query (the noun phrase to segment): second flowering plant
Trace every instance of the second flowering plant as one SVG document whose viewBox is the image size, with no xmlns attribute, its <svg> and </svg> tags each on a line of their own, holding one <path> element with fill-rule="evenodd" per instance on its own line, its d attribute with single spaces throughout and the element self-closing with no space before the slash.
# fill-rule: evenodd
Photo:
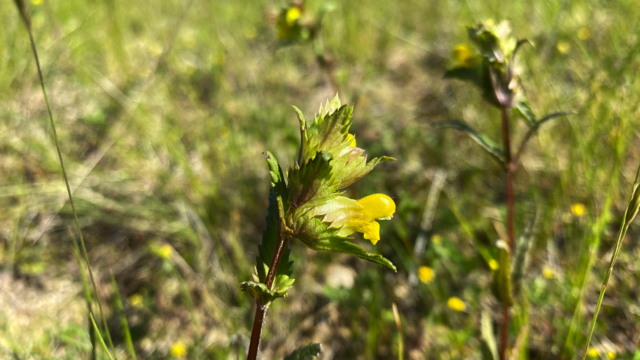
<svg viewBox="0 0 640 360">
<path fill-rule="evenodd" d="M 264 315 L 271 302 L 278 297 L 284 297 L 294 281 L 292 275 L 287 244 L 290 239 L 297 239 L 313 250 L 328 252 L 339 252 L 353 255 L 395 270 L 395 266 L 387 259 L 378 254 L 370 253 L 352 241 L 352 234 L 359 232 L 375 245 L 380 239 L 380 225 L 377 221 L 391 219 L 395 211 L 395 203 L 389 196 L 382 194 L 373 194 L 357 200 L 343 196 L 343 189 L 365 176 L 380 162 L 395 160 L 384 156 L 367 161 L 365 151 L 357 146 L 355 136 L 349 133 L 354 107 L 341 105 L 338 95 L 319 110 L 312 121 L 306 121 L 301 111 L 294 107 L 298 115 L 301 139 L 297 160 L 285 173 L 271 152 L 264 152 L 269 166 L 272 187 L 270 192 L 269 213 L 252 280 L 242 283 L 241 287 L 255 298 L 257 307 L 248 358 L 252 360 L 256 358 Z"/>
</svg>

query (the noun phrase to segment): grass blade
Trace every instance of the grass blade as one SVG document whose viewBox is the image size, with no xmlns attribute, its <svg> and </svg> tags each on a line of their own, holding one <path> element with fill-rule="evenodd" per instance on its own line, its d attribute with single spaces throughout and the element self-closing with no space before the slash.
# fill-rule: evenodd
<svg viewBox="0 0 640 360">
<path fill-rule="evenodd" d="M 49 118 L 55 145 L 71 208 L 75 223 L 75 226 L 79 236 L 82 252 L 84 258 L 85 264 L 88 269 L 93 287 L 94 292 L 96 295 L 102 321 L 106 336 L 115 358 L 115 348 L 113 344 L 98 295 L 95 280 L 89 262 L 85 244 L 74 203 L 72 193 L 70 187 L 67 173 L 64 165 L 64 161 L 61 152 L 56 129 L 45 85 L 36 45 L 33 35 L 27 4 L 22 0 L 16 0 L 14 1 L 29 34 L 31 48 L 33 53 L 37 68 L 41 87 L 45 102 Z M 93 322 L 93 316 L 90 312 L 90 315 Z M 107 352 L 111 359 L 111 354 Z"/>
<path fill-rule="evenodd" d="M 110 360 L 114 360 L 114 359 L 111 355 L 103 338 L 98 328 L 92 313 L 90 313 L 90 317 L 91 323 L 94 329 L 94 333 L 95 333 L 103 349 L 107 355 Z"/>
<path fill-rule="evenodd" d="M 586 359 L 588 349 L 595 327 L 598 315 L 601 307 L 608 283 L 610 277 L 622 244 L 622 242 L 627 232 L 629 226 L 637 214 L 640 208 L 640 183 L 638 176 L 640 173 L 640 167 L 639 167 L 633 187 L 632 193 L 621 224 L 613 254 L 603 282 L 598 301 L 590 327 L 588 336 L 583 353 L 582 360 Z"/>
<path fill-rule="evenodd" d="M 133 344 L 126 315 L 124 311 L 121 295 L 114 277 L 111 273 L 111 281 L 113 289 L 114 289 L 115 303 L 116 310 L 120 318 L 124 339 L 129 357 L 134 360 L 136 360 L 135 350 Z"/>
</svg>

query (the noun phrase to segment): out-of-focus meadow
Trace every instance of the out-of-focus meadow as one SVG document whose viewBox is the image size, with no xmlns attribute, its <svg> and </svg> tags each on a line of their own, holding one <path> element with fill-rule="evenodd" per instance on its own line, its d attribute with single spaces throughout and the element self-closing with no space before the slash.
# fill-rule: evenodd
<svg viewBox="0 0 640 360">
<path fill-rule="evenodd" d="M 299 140 L 298 121 L 290 105 L 296 105 L 309 117 L 338 90 L 343 103 L 356 104 L 353 131 L 370 156 L 390 155 L 399 161 L 383 164 L 347 190 L 355 198 L 378 192 L 389 194 L 399 206 L 393 220 L 382 224 L 382 239 L 375 247 L 357 235 L 359 244 L 394 261 L 397 273 L 353 257 L 313 252 L 295 241 L 291 244 L 296 282 L 288 297 L 275 303 L 268 312 L 261 348 L 264 359 L 279 359 L 302 344 L 321 342 L 325 350 L 322 359 L 480 359 L 482 311 L 498 320 L 499 307 L 491 292 L 492 274 L 487 258 L 498 256 L 494 243 L 504 232 L 505 195 L 503 171 L 463 133 L 431 127 L 433 122 L 460 118 L 499 141 L 500 112 L 482 102 L 478 91 L 460 82 L 442 79 L 456 45 L 467 42 L 465 26 L 487 19 L 510 20 L 514 35 L 534 42 L 520 51 L 523 85 L 536 115 L 571 109 L 577 113 L 548 122 L 528 147 L 516 176 L 516 232 L 521 235 L 538 213 L 524 286 L 528 315 L 514 314 L 511 342 L 526 349 L 520 359 L 574 359 L 581 351 L 640 157 L 640 36 L 638 1 L 355 1 L 341 2 L 307 1 L 304 16 L 327 9 L 320 38 L 333 68 L 331 81 L 309 44 L 280 46 L 274 17 L 282 4 L 257 1 L 30 1 L 34 32 L 78 214 L 114 340 L 123 358 L 125 349 L 111 281 L 112 272 L 122 297 L 138 359 L 245 359 L 255 303 L 237 284 L 249 280 L 266 216 L 270 177 L 261 151 L 271 150 L 286 167 L 294 160 Z M 0 2 L 0 346 L 0 359 L 89 359 L 91 348 L 81 278 L 72 243 L 76 235 L 27 32 L 12 1 Z M 640 258 L 639 233 L 632 224 L 613 274 L 593 340 L 592 358 L 640 359 Z M 524 123 L 513 118 L 516 139 L 527 131 Z M 392 304 L 398 307 L 402 333 L 399 337 Z"/>
</svg>

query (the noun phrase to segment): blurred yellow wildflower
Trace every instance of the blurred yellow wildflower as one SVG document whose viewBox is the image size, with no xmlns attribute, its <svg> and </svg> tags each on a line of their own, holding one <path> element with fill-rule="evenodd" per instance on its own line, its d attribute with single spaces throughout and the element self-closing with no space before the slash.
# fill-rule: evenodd
<svg viewBox="0 0 640 360">
<path fill-rule="evenodd" d="M 451 309 L 455 311 L 462 312 L 466 310 L 466 305 L 464 301 L 457 297 L 450 297 L 447 302 L 447 306 Z"/>
<path fill-rule="evenodd" d="M 607 351 L 606 355 L 608 359 L 612 360 L 616 359 L 617 356 L 615 352 L 611 351 Z"/>
<path fill-rule="evenodd" d="M 552 279 L 555 278 L 555 273 L 552 269 L 548 267 L 544 267 L 542 273 L 543 276 L 548 279 Z"/>
<path fill-rule="evenodd" d="M 455 47 L 453 53 L 453 57 L 459 65 L 468 68 L 474 67 L 475 63 L 475 57 L 473 53 L 468 46 L 464 45 L 459 45 Z"/>
<path fill-rule="evenodd" d="M 498 270 L 499 268 L 499 264 L 495 259 L 491 259 L 488 263 L 489 267 L 494 271 Z"/>
<path fill-rule="evenodd" d="M 576 203 L 571 206 L 571 212 L 574 216 L 581 217 L 585 215 L 586 211 L 586 207 L 584 204 L 580 203 Z"/>
<path fill-rule="evenodd" d="M 567 54 L 570 50 L 571 48 L 571 44 L 567 41 L 562 40 L 558 42 L 557 47 L 558 51 L 563 54 Z"/>
<path fill-rule="evenodd" d="M 420 280 L 421 281 L 426 284 L 432 282 L 435 276 L 435 274 L 432 268 L 425 266 L 421 266 L 418 271 L 418 276 Z"/>
<path fill-rule="evenodd" d="M 354 135 L 352 134 L 348 134 L 346 140 L 347 141 L 351 141 L 349 145 L 349 146 L 354 147 L 356 147 L 356 140 Z"/>
<path fill-rule="evenodd" d="M 171 246 L 167 244 L 163 244 L 158 248 L 156 253 L 157 253 L 158 256 L 164 259 L 169 259 L 173 251 L 172 247 Z"/>
<path fill-rule="evenodd" d="M 432 240 L 434 244 L 438 244 L 438 245 L 442 243 L 442 236 L 438 234 L 436 234 L 432 236 Z"/>
<path fill-rule="evenodd" d="M 590 30 L 586 27 L 582 27 L 578 32 L 577 34 L 579 39 L 582 40 L 586 40 L 590 38 Z"/>
<path fill-rule="evenodd" d="M 135 293 L 137 294 L 132 294 L 128 299 L 130 305 L 134 307 L 141 307 L 143 303 L 143 297 L 139 294 Z"/>
<path fill-rule="evenodd" d="M 396 208 L 394 201 L 389 196 L 382 194 L 373 194 L 358 200 L 357 204 L 361 206 L 356 209 L 350 209 L 346 211 L 349 213 L 339 214 L 347 218 L 339 233 L 341 236 L 347 236 L 355 232 L 363 233 L 365 239 L 370 240 L 375 245 L 380 239 L 380 224 L 375 220 L 388 220 L 392 218 Z M 336 222 L 338 226 L 342 224 Z"/>
<path fill-rule="evenodd" d="M 181 341 L 177 341 L 171 346 L 170 350 L 170 354 L 174 357 L 179 358 L 183 358 L 185 357 L 187 352 L 186 345 Z"/>
<path fill-rule="evenodd" d="M 289 26 L 293 25 L 300 17 L 301 16 L 301 12 L 299 8 L 294 6 L 290 8 L 289 8 L 286 13 L 286 21 Z"/>
<path fill-rule="evenodd" d="M 42 4 L 43 2 L 43 0 L 31 0 L 31 4 L 37 6 Z"/>
<path fill-rule="evenodd" d="M 596 358 L 599 357 L 599 353 L 597 349 L 594 347 L 592 346 L 588 348 L 587 352 L 588 356 L 592 358 Z"/>
</svg>

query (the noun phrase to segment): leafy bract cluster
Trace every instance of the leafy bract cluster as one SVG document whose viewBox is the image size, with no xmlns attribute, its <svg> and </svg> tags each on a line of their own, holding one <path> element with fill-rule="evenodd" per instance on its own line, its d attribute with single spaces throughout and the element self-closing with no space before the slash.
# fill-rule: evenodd
<svg viewBox="0 0 640 360">
<path fill-rule="evenodd" d="M 379 157 L 368 161 L 363 149 L 355 147 L 355 138 L 349 132 L 354 107 L 342 106 L 337 95 L 334 99 L 319 110 L 313 120 L 307 123 L 301 111 L 294 107 L 298 115 L 300 124 L 301 142 L 297 161 L 288 172 L 288 191 L 290 206 L 286 215 L 287 225 L 292 230 L 292 237 L 298 239 L 310 248 L 320 251 L 332 251 L 346 253 L 395 269 L 391 262 L 379 255 L 366 252 L 359 246 L 351 242 L 350 234 L 357 231 L 367 234 L 366 228 L 374 220 L 366 215 L 372 211 L 371 207 L 382 208 L 386 206 L 379 200 L 375 205 L 368 206 L 363 200 L 358 201 L 342 196 L 342 190 L 366 175 L 380 162 L 394 160 L 389 157 Z M 395 209 L 394 203 L 389 214 L 382 215 L 376 219 L 383 219 L 391 215 Z M 385 195 L 375 195 L 375 199 L 381 199 Z"/>
<path fill-rule="evenodd" d="M 528 42 L 528 40 L 517 40 L 511 36 L 511 31 L 508 22 L 504 21 L 497 25 L 489 21 L 467 28 L 469 39 L 475 44 L 476 52 L 465 45 L 460 45 L 454 49 L 453 56 L 457 63 L 453 68 L 447 71 L 445 77 L 458 79 L 471 82 L 480 89 L 485 100 L 495 106 L 505 108 L 518 107 L 520 103 L 524 103 L 524 97 L 518 85 L 518 78 L 516 62 L 516 54 L 520 46 Z"/>
<path fill-rule="evenodd" d="M 252 282 L 242 283 L 243 289 L 260 299 L 262 304 L 267 304 L 275 298 L 284 296 L 293 283 L 288 249 L 284 251 L 271 289 L 266 287 L 265 283 L 277 246 L 285 239 L 297 239 L 310 248 L 319 251 L 351 254 L 395 270 L 395 266 L 381 255 L 370 253 L 352 242 L 351 233 L 361 232 L 375 244 L 379 239 L 379 225 L 376 220 L 390 219 L 395 211 L 395 203 L 386 195 L 376 194 L 357 200 L 343 196 L 343 189 L 365 176 L 380 162 L 394 160 L 389 157 L 379 157 L 368 161 L 363 149 L 357 147 L 355 138 L 349 131 L 353 114 L 353 107 L 341 105 L 338 95 L 319 110 L 312 121 L 307 122 L 299 109 L 294 107 L 299 119 L 301 142 L 297 160 L 285 174 L 273 155 L 265 151 L 272 183 L 266 229 L 264 233 Z"/>
</svg>

